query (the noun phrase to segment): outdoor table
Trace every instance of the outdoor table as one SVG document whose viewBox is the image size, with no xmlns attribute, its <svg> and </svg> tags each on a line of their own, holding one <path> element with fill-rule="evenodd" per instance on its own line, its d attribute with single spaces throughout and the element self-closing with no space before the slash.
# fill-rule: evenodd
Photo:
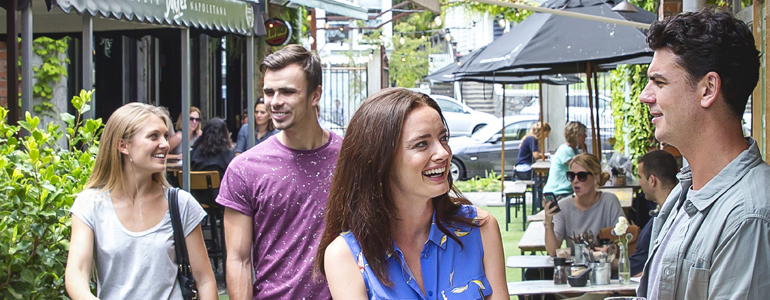
<svg viewBox="0 0 770 300">
<path fill-rule="evenodd" d="M 506 260 L 506 267 L 511 268 L 551 268 L 554 266 L 553 261 L 553 257 L 546 255 L 516 255 L 512 256 L 508 256 Z"/>
<path fill-rule="evenodd" d="M 529 280 L 531 281 L 511 282 L 507 283 L 509 295 L 513 296 L 537 294 L 560 294 L 599 293 L 613 294 L 616 293 L 634 293 L 639 283 L 633 281 L 629 284 L 619 284 L 618 280 L 611 280 L 609 285 L 588 285 L 584 287 L 572 287 L 568 284 L 560 285 L 555 285 L 552 280 Z"/>
<path fill-rule="evenodd" d="M 554 268 L 553 257 L 546 255 L 519 255 L 517 256 L 508 256 L 506 260 L 506 267 L 511 268 L 521 268 L 522 280 L 524 280 L 525 276 L 525 269 L 532 268 L 536 268 L 540 270 L 540 278 L 543 279 L 543 268 Z"/>
<path fill-rule="evenodd" d="M 632 207 L 633 197 L 635 190 L 634 186 L 603 186 L 598 189 L 599 191 L 612 193 L 616 195 L 620 203 L 622 208 L 628 208 Z"/>
<path fill-rule="evenodd" d="M 523 235 L 518 244 L 522 255 L 529 251 L 533 254 L 537 251 L 546 251 L 545 244 L 545 229 L 544 222 L 540 221 L 530 222 L 526 230 Z"/>
</svg>

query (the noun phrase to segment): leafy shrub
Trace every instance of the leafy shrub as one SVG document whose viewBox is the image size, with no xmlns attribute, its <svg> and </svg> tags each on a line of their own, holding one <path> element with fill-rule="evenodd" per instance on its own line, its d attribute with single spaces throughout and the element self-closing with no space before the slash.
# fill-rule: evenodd
<svg viewBox="0 0 770 300">
<path fill-rule="evenodd" d="M 76 193 L 82 190 L 91 173 L 98 148 L 98 139 L 103 125 L 101 120 L 81 120 L 81 115 L 90 109 L 89 104 L 92 92 L 81 91 L 80 95 L 73 98 L 72 103 L 78 111 L 78 117 L 65 113 L 59 114 L 68 127 L 64 130 L 52 123 L 38 129 L 40 120 L 26 112 L 26 121 L 19 122 L 20 126 L 9 126 L 5 120 L 7 111 L 0 106 L 0 264 L 0 299 L 67 299 L 64 286 L 64 277 L 70 233 L 70 217 L 68 211 L 74 201 Z M 68 142 L 68 149 L 62 148 L 55 143 L 64 137 Z M 21 128 L 25 129 L 29 134 L 20 139 L 16 138 Z"/>
<path fill-rule="evenodd" d="M 453 183 L 462 193 L 469 192 L 500 192 L 501 182 L 500 184 L 501 175 L 496 175 L 494 171 L 486 172 L 486 178 L 481 178 L 478 176 L 466 181 L 457 181 Z"/>
</svg>

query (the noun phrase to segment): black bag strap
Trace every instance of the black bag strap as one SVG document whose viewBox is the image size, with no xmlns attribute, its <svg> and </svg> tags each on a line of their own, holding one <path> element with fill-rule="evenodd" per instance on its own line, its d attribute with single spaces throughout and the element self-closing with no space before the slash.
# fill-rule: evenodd
<svg viewBox="0 0 770 300">
<path fill-rule="evenodd" d="M 175 245 L 175 252 L 176 262 L 179 268 L 179 272 L 186 274 L 191 274 L 191 269 L 188 256 L 184 234 L 184 230 L 182 226 L 178 201 L 179 188 L 171 188 L 169 191 L 168 202 L 169 200 L 169 209 L 173 230 Z"/>
</svg>

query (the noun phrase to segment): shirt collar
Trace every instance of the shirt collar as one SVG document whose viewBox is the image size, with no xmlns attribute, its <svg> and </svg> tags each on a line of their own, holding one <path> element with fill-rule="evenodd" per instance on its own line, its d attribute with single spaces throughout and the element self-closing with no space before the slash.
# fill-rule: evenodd
<svg viewBox="0 0 770 300">
<path fill-rule="evenodd" d="M 735 158 L 713 178 L 694 195 L 690 201 L 693 207 L 699 211 L 703 211 L 709 208 L 719 197 L 723 193 L 728 189 L 736 184 L 747 172 L 747 170 L 756 166 L 762 162 L 761 155 L 756 141 L 752 137 L 747 137 L 746 140 L 750 146 Z M 677 175 L 682 182 L 682 187 L 691 185 L 692 177 L 692 172 L 689 166 L 682 169 L 681 173 Z M 691 206 L 685 203 L 686 208 Z M 685 196 L 687 191 L 684 191 Z"/>
<path fill-rule="evenodd" d="M 435 208 L 432 219 L 431 227 L 429 235 L 428 240 L 444 250 L 446 249 L 446 242 L 448 238 L 436 225 L 436 219 L 435 221 L 436 213 L 435 215 Z"/>
<path fill-rule="evenodd" d="M 446 249 L 447 245 L 448 236 L 439 230 L 435 223 L 435 209 L 434 209 L 431 226 L 428 239 L 428 242 L 431 242 L 436 245 L 440 248 L 444 250 Z M 401 252 L 394 240 L 393 244 L 393 248 L 395 252 L 399 253 Z M 386 252 L 386 259 L 390 259 L 395 256 L 387 251 Z"/>
</svg>

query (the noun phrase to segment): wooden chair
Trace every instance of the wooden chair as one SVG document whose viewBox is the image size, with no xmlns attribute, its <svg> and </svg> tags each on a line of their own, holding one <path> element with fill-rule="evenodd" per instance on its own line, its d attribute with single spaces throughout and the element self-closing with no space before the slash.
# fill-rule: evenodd
<svg viewBox="0 0 770 300">
<path fill-rule="evenodd" d="M 206 244 L 209 256 L 214 261 L 213 265 L 216 274 L 218 272 L 221 258 L 222 267 L 221 270 L 225 275 L 226 254 L 224 237 L 223 208 L 215 202 L 221 182 L 220 176 L 217 171 L 190 171 L 190 192 L 201 205 L 208 214 L 201 224 L 204 231 L 208 229 L 210 239 L 206 239 L 204 234 L 204 240 Z M 184 173 L 180 169 L 176 174 L 180 181 L 180 183 Z"/>
<path fill-rule="evenodd" d="M 636 243 L 638 239 L 640 232 L 640 228 L 635 225 L 630 225 L 627 230 L 627 233 L 632 233 L 632 239 L 628 243 L 628 253 L 629 257 L 635 252 L 636 248 Z M 602 228 L 600 232 L 597 234 L 598 240 L 604 239 L 608 239 L 613 242 L 617 240 L 618 236 L 613 235 L 612 232 L 613 227 L 609 227 L 607 228 Z"/>
</svg>

